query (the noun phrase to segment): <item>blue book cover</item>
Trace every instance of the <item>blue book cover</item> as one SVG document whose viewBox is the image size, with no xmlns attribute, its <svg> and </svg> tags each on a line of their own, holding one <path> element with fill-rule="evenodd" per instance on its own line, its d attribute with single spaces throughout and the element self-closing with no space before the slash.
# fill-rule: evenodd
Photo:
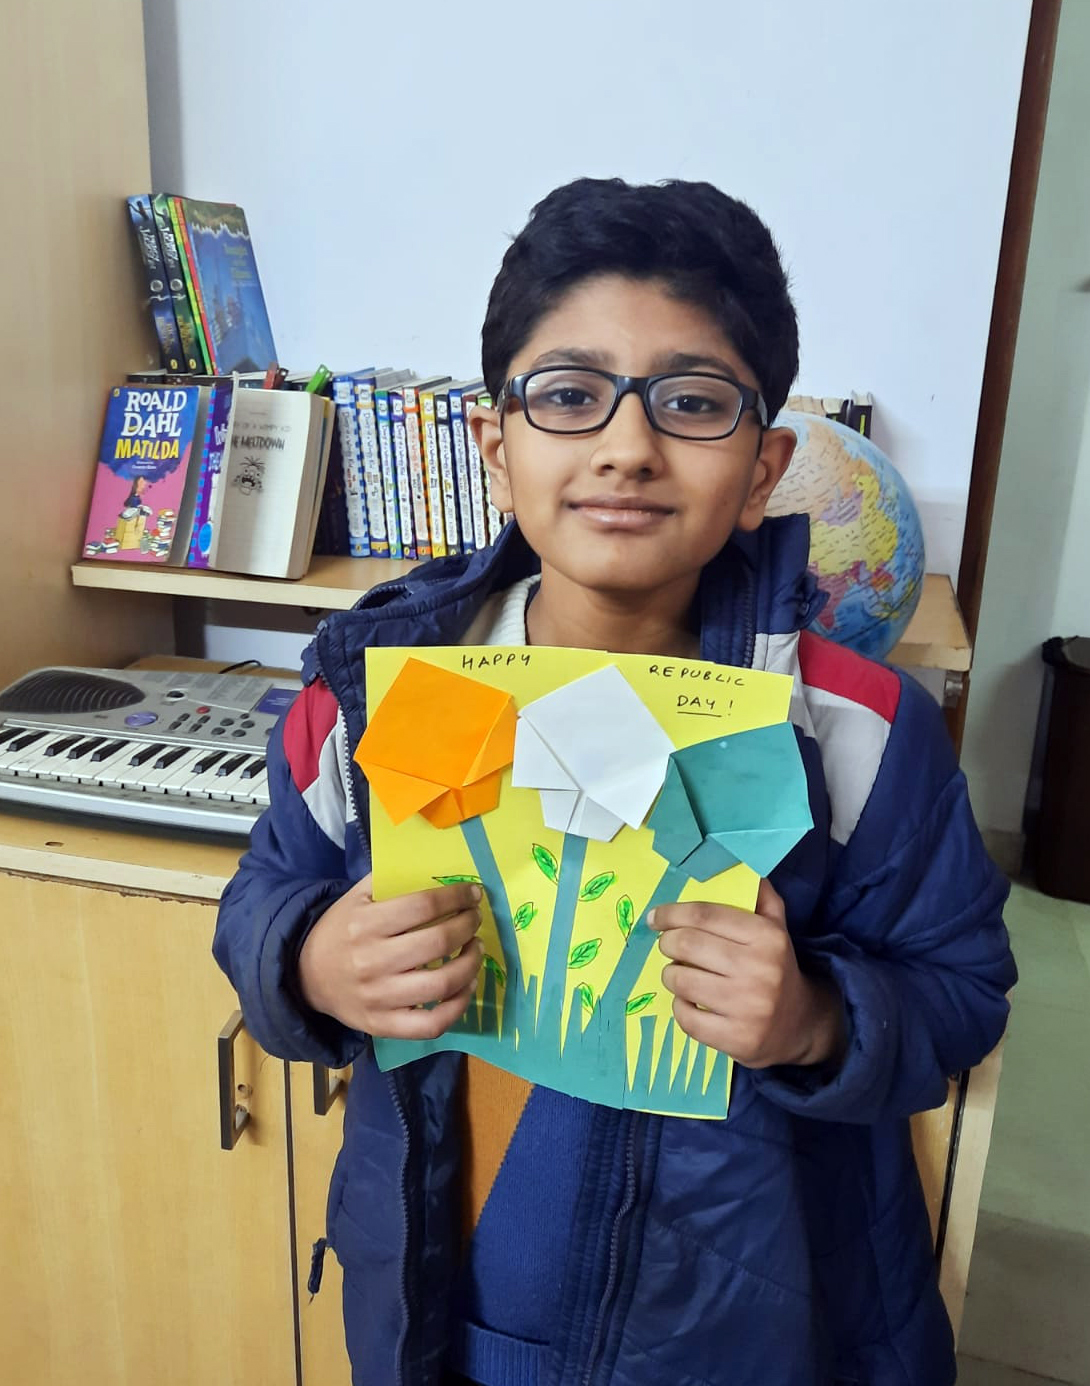
<svg viewBox="0 0 1090 1386">
<path fill-rule="evenodd" d="M 245 214 L 239 206 L 181 198 L 192 256 L 192 267 L 198 280 L 205 316 L 214 373 L 264 371 L 278 360 Z"/>
<path fill-rule="evenodd" d="M 159 343 L 162 363 L 167 372 L 175 373 L 184 369 L 181 342 L 165 268 L 162 249 L 155 225 L 149 194 L 128 196 L 127 203 L 148 286 L 148 305 Z"/>
</svg>

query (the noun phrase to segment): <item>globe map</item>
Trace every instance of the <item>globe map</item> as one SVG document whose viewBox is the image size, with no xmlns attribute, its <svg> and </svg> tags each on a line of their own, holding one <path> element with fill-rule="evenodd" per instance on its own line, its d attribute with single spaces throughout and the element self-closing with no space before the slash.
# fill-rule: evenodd
<svg viewBox="0 0 1090 1386">
<path fill-rule="evenodd" d="M 798 441 L 794 457 L 769 506 L 768 514 L 808 513 L 811 518 L 810 570 L 829 599 L 811 629 L 868 657 L 881 659 L 888 655 L 901 637 L 918 603 L 924 576 L 924 540 L 919 516 L 906 484 L 884 453 L 870 439 L 834 421 L 802 412 L 782 411 L 775 422 L 794 431 Z"/>
</svg>

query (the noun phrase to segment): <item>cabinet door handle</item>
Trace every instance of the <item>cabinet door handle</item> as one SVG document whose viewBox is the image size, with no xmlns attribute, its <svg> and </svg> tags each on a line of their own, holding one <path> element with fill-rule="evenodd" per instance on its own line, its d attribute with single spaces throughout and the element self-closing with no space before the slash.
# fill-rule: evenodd
<svg viewBox="0 0 1090 1386">
<path fill-rule="evenodd" d="M 328 1114 L 338 1096 L 346 1087 L 346 1079 L 339 1074 L 331 1078 L 332 1070 L 320 1063 L 314 1063 L 312 1067 L 313 1073 L 313 1100 L 315 1115 L 324 1116 Z"/>
<path fill-rule="evenodd" d="M 236 1090 L 234 1056 L 234 1041 L 245 1026 L 241 1009 L 234 1011 L 218 1035 L 217 1044 L 219 1087 L 219 1109 L 220 1143 L 223 1150 L 229 1151 L 234 1148 L 242 1131 L 250 1123 L 251 1115 L 247 1107 L 238 1100 L 239 1094 L 249 1096 L 249 1089 L 241 1085 Z"/>
</svg>

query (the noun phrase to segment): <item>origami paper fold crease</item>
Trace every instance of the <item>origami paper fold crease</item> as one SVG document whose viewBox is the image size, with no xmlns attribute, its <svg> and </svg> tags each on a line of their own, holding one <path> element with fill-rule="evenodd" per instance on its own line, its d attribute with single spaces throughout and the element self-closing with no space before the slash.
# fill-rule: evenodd
<svg viewBox="0 0 1090 1386">
<path fill-rule="evenodd" d="M 502 772 L 514 754 L 516 711 L 512 694 L 411 657 L 405 663 L 371 717 L 353 755 L 372 791 L 396 826 L 419 812 L 437 828 L 449 827 L 494 809 L 499 801 Z"/>
<path fill-rule="evenodd" d="M 611 841 L 623 825 L 639 828 L 662 785 L 674 744 L 615 665 L 608 665 L 521 707 L 515 734 L 512 784 L 539 790 L 544 823 L 555 830 L 601 841 Z"/>
<path fill-rule="evenodd" d="M 806 775 L 792 725 L 781 723 L 689 746 L 672 754 L 661 793 L 649 818 L 655 852 L 702 882 L 742 862 L 765 877 L 812 827 Z"/>
</svg>

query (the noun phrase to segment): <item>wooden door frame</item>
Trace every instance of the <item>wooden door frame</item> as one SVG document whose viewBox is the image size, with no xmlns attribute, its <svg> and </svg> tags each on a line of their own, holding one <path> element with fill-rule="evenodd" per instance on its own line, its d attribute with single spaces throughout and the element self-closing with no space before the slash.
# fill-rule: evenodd
<svg viewBox="0 0 1090 1386">
<path fill-rule="evenodd" d="M 1033 0 L 1011 163 L 1011 169 L 985 361 L 956 595 L 971 643 L 975 644 L 1017 339 L 1062 0 Z M 956 705 L 948 710 L 948 725 L 958 749 L 961 745 L 971 676 L 967 676 Z"/>
</svg>

